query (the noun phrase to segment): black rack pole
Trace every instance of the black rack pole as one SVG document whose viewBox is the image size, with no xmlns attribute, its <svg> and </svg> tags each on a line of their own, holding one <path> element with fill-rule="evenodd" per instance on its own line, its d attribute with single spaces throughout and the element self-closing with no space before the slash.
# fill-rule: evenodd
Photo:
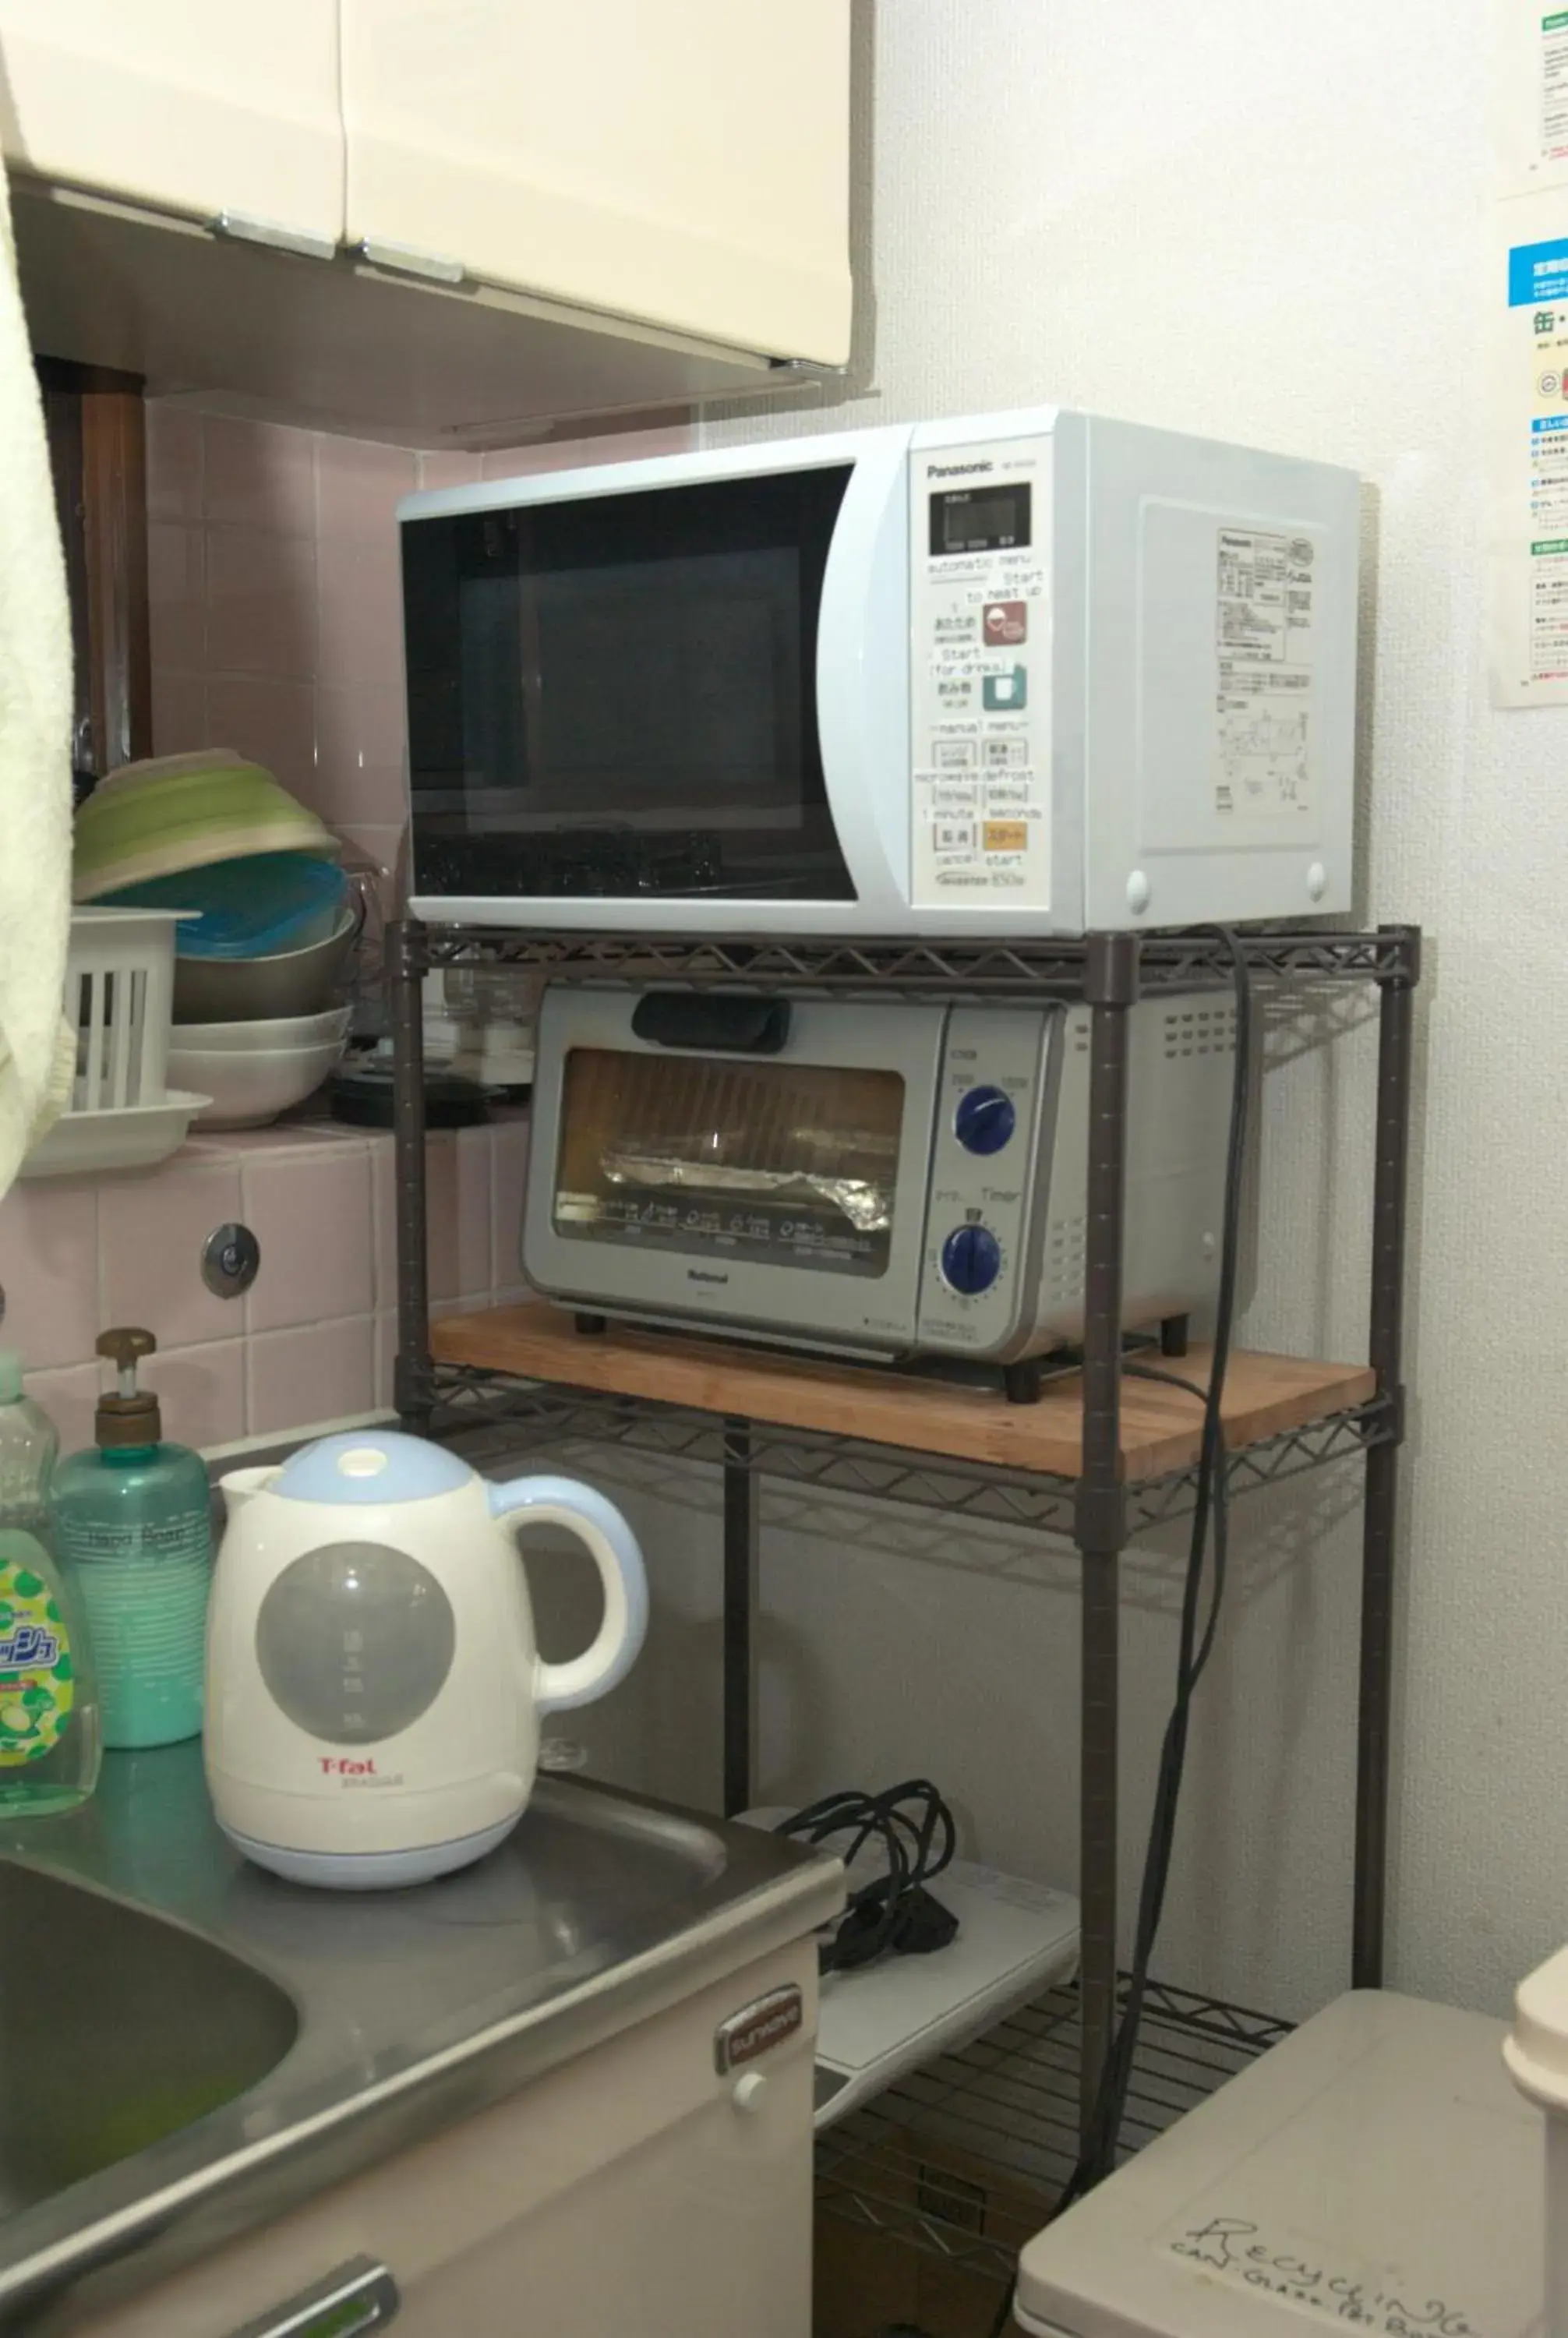
<svg viewBox="0 0 1568 2338">
<path fill-rule="evenodd" d="M 395 1406 L 404 1427 L 417 1434 L 429 1426 L 433 1394 L 429 1330 L 423 1066 L 422 979 L 427 962 L 425 927 L 413 919 L 395 921 L 390 932 L 391 992 L 398 1342 L 395 1369 Z"/>
<path fill-rule="evenodd" d="M 1130 1010 L 1138 995 L 1140 945 L 1136 935 L 1098 934 L 1089 937 L 1084 988 L 1091 1008 L 1084 1297 L 1083 1449 L 1073 1532 L 1082 1557 L 1081 1942 L 1081 2130 L 1084 2146 L 1114 2029 L 1117 1993 L 1117 1811 L 1119 1646 L 1119 1558 L 1127 1536 L 1120 1431 L 1121 1353 Z"/>
<path fill-rule="evenodd" d="M 758 1488 L 750 1466 L 750 1425 L 744 1419 L 726 1418 L 723 1426 L 723 1577 L 722 1685 L 723 1711 L 723 1812 L 729 1818 L 750 1806 L 753 1751 L 753 1627 L 758 1536 Z"/>
<path fill-rule="evenodd" d="M 1382 983 L 1380 998 L 1368 1356 L 1377 1378 L 1377 1394 L 1392 1413 L 1392 1436 L 1369 1449 L 1365 1468 L 1352 1968 L 1352 1986 L 1375 1989 L 1383 1985 L 1393 1657 L 1393 1593 L 1399 1448 L 1404 1435 L 1405 1392 L 1401 1377 L 1405 1235 L 1412 1071 L 1413 991 L 1418 974 L 1418 932 L 1406 928 L 1405 964 Z"/>
</svg>

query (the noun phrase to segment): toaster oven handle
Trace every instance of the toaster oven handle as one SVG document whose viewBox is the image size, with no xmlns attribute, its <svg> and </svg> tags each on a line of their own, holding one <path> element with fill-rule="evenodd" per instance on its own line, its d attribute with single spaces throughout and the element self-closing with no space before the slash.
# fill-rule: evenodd
<svg viewBox="0 0 1568 2338">
<path fill-rule="evenodd" d="M 780 1053 L 788 1042 L 790 1017 L 789 1002 L 785 998 L 652 990 L 642 995 L 632 1012 L 632 1027 L 635 1036 L 656 1046 L 703 1052 L 770 1056 Z"/>
</svg>

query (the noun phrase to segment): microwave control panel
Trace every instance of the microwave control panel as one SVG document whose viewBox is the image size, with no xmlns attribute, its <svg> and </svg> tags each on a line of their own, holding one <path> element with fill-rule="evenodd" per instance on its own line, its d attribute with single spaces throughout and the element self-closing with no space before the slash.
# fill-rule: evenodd
<svg viewBox="0 0 1568 2338">
<path fill-rule="evenodd" d="M 1008 1341 L 1027 1302 L 1033 1311 L 1029 1265 L 1053 1031 L 1060 1022 L 1060 1008 L 954 1007 L 949 1012 L 936 1095 L 931 1176 L 917 1309 L 916 1344 L 956 1353 L 988 1354 Z"/>
<path fill-rule="evenodd" d="M 910 457 L 911 761 L 912 765 L 911 899 L 917 907 L 940 908 L 985 903 L 1046 909 L 1051 906 L 1051 547 L 1053 437 L 1039 433 L 1021 438 L 916 450 Z"/>
</svg>

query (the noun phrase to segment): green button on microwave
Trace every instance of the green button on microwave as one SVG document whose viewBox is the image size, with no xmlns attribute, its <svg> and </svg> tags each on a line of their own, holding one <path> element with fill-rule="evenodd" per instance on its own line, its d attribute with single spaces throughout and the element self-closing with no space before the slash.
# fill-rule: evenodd
<svg viewBox="0 0 1568 2338">
<path fill-rule="evenodd" d="M 982 684 L 982 702 L 986 712 L 1015 712 L 1024 710 L 1027 702 L 1027 671 L 1019 663 L 1007 672 L 985 674 Z"/>
</svg>

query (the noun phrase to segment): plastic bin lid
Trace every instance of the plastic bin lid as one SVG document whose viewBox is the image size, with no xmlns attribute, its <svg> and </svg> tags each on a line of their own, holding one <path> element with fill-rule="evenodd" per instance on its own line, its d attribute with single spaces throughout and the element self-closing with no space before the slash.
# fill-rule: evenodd
<svg viewBox="0 0 1568 2338">
<path fill-rule="evenodd" d="M 176 946 L 179 956 L 193 958 L 231 960 L 270 956 L 305 947 L 334 929 L 348 898 L 348 881 L 336 863 L 304 853 L 287 851 L 247 856 L 150 880 L 113 894 L 113 902 L 122 906 L 179 909 L 195 913 L 178 928 Z"/>
<path fill-rule="evenodd" d="M 1504 2046 L 1504 2058 L 1511 2077 L 1530 2098 L 1552 2112 L 1568 2108 L 1568 1950 L 1565 1947 L 1535 1970 L 1517 1987 L 1514 2028 Z M 1568 2215 L 1568 2201 L 1563 2201 L 1564 2215 Z"/>
<path fill-rule="evenodd" d="M 1070 2331 L 1078 2338 L 1299 2338 L 1311 2323 L 1357 2326 L 1382 2338 L 1484 2333 L 1484 2338 L 1522 2338 L 1544 2330 L 1544 2194 L 1542 2123 L 1509 2084 L 1501 2058 L 1502 2021 L 1386 1992 L 1356 1991 L 1338 1999 L 1169 2128 L 1025 2246 L 1020 2262 L 1015 2319 L 1029 2333 Z M 1133 2121 L 1147 2118 L 1163 2093 L 1156 2061 L 1133 2107 Z"/>
</svg>

